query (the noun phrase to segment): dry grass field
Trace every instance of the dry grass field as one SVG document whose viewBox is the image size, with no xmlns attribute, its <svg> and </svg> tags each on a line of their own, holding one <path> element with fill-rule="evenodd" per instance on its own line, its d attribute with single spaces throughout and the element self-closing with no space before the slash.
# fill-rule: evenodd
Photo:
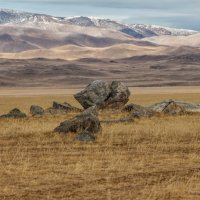
<svg viewBox="0 0 200 200">
<path fill-rule="evenodd" d="M 85 143 L 74 141 L 74 134 L 61 135 L 51 132 L 62 121 L 76 115 L 72 113 L 65 116 L 28 117 L 27 119 L 22 120 L 0 119 L 0 199 L 11 200 L 29 200 L 54 199 L 109 200 L 113 199 L 120 200 L 166 200 L 170 199 L 177 200 L 196 200 L 200 199 L 200 115 L 180 116 L 175 117 L 169 116 L 138 120 L 132 123 L 102 124 L 103 131 L 95 142 Z M 78 107 L 78 103 L 69 95 L 56 96 L 54 95 L 44 96 L 0 96 L 0 114 L 6 113 L 12 108 L 17 107 L 27 113 L 31 104 L 38 104 L 46 108 L 51 106 L 52 101 L 55 100 L 62 102 L 66 101 Z M 132 96 L 130 101 L 142 105 L 148 105 L 166 99 L 173 98 L 200 103 L 200 93 L 194 94 L 139 94 Z M 99 114 L 101 119 L 119 118 L 122 114 L 116 111 L 110 112 L 106 111 Z"/>
</svg>

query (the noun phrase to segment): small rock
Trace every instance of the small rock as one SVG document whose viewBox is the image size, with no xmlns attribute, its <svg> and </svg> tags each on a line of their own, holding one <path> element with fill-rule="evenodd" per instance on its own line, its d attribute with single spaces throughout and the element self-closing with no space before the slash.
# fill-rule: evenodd
<svg viewBox="0 0 200 200">
<path fill-rule="evenodd" d="M 125 112 L 129 112 L 131 113 L 129 117 L 130 118 L 136 118 L 149 117 L 153 117 L 156 113 L 156 112 L 150 109 L 139 105 L 134 104 L 130 104 L 126 106 L 125 105 L 124 109 L 121 110 Z"/>
<path fill-rule="evenodd" d="M 149 108 L 157 112 L 162 112 L 167 105 L 169 105 L 170 102 L 172 102 L 176 103 L 176 105 L 180 106 L 185 109 L 186 112 L 193 112 L 191 113 L 195 112 L 193 113 L 198 112 L 200 112 L 200 105 L 198 104 L 191 103 L 178 100 L 170 99 L 171 100 L 167 100 L 151 105 Z"/>
<path fill-rule="evenodd" d="M 185 114 L 185 113 L 196 112 L 200 112 L 200 106 L 199 106 L 196 104 L 189 103 L 181 101 L 175 100 L 167 100 L 159 103 L 157 103 L 149 107 L 151 109 L 155 111 L 156 112 L 172 115 Z"/>
<path fill-rule="evenodd" d="M 36 105 L 32 105 L 30 108 L 30 112 L 32 116 L 41 115 L 45 114 L 44 113 L 44 109 L 41 107 Z"/>
<path fill-rule="evenodd" d="M 78 108 L 74 107 L 67 103 L 66 102 L 64 103 L 53 102 L 53 103 L 52 107 L 49 108 L 45 110 L 45 114 L 57 115 L 61 114 L 65 114 L 69 112 L 81 112 L 82 110 Z"/>
<path fill-rule="evenodd" d="M 62 110 L 66 112 L 76 111 L 80 112 L 82 110 L 80 109 L 79 109 L 70 105 L 69 103 L 65 102 L 63 103 L 53 102 L 53 107 L 51 108 L 55 109 Z"/>
<path fill-rule="evenodd" d="M 25 118 L 28 116 L 26 114 L 22 112 L 17 108 L 16 108 L 12 110 L 7 114 L 3 115 L 2 114 L 1 118 Z"/>
<path fill-rule="evenodd" d="M 170 115 L 178 115 L 185 114 L 186 112 L 185 108 L 178 105 L 173 101 L 171 101 L 171 103 L 170 101 L 168 105 L 165 105 L 167 106 L 163 109 L 162 113 Z"/>
<path fill-rule="evenodd" d="M 85 142 L 91 141 L 95 141 L 96 137 L 94 135 L 87 131 L 84 131 L 80 133 L 76 136 L 76 140 L 83 141 L 87 141 Z"/>
</svg>

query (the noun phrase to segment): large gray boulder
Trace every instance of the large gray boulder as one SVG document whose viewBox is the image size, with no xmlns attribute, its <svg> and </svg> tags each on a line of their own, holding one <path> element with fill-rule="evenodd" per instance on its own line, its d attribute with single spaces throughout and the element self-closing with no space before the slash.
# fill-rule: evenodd
<svg viewBox="0 0 200 200">
<path fill-rule="evenodd" d="M 172 111 L 173 106 L 175 110 L 175 106 L 177 110 L 180 110 L 178 111 L 182 113 L 184 112 L 191 113 L 200 112 L 200 105 L 198 104 L 191 103 L 183 101 L 171 99 L 170 100 L 166 100 L 155 104 L 151 105 L 149 108 L 157 112 L 164 113 L 162 112 L 167 112 L 169 113 L 168 109 L 171 109 Z"/>
<path fill-rule="evenodd" d="M 111 91 L 107 100 L 106 101 L 106 106 L 114 108 L 120 108 L 124 106 L 129 100 L 130 92 L 128 88 L 125 84 L 122 83 L 117 81 L 113 81 L 110 86 Z"/>
<path fill-rule="evenodd" d="M 65 121 L 60 124 L 54 131 L 56 132 L 63 133 L 70 133 L 68 132 L 80 133 L 84 131 L 88 131 L 90 133 L 95 135 L 96 134 L 100 131 L 101 131 L 101 127 L 100 122 L 97 115 L 96 114 L 96 108 L 94 107 L 90 108 L 88 109 L 90 110 L 86 110 L 79 115 L 70 120 Z"/>
<path fill-rule="evenodd" d="M 18 119 L 22 118 L 26 118 L 28 116 L 24 113 L 22 112 L 17 108 L 15 108 L 12 110 L 7 114 L 0 116 L 0 118 L 17 118 L 15 119 L 19 118 Z"/>
<path fill-rule="evenodd" d="M 130 94 L 130 92 L 127 86 L 126 87 L 123 83 L 116 81 L 114 81 L 110 84 L 104 81 L 98 80 L 91 82 L 83 91 L 82 91 L 74 95 L 75 99 L 86 109 L 92 106 L 96 106 L 101 109 L 110 107 L 111 108 L 118 108 L 123 106 L 128 102 Z"/>
</svg>

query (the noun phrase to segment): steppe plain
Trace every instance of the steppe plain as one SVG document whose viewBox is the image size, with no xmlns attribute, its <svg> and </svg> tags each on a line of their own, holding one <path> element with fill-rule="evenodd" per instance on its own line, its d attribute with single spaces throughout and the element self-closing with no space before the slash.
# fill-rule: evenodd
<svg viewBox="0 0 200 200">
<path fill-rule="evenodd" d="M 200 162 L 199 158 L 200 150 L 200 114 L 155 117 L 146 119 L 139 119 L 128 123 L 102 123 L 103 130 L 94 142 L 79 142 L 74 140 L 74 134 L 61 135 L 52 131 L 63 121 L 74 117 L 77 113 L 70 113 L 65 115 L 34 117 L 30 116 L 29 111 L 31 105 L 36 104 L 46 108 L 50 107 L 53 101 L 67 102 L 75 106 L 81 107 L 73 97 L 74 94 L 92 81 L 98 79 L 107 81 L 116 80 L 121 81 L 130 87 L 132 94 L 129 102 L 146 106 L 167 99 L 178 99 L 196 103 L 200 103 L 200 66 L 199 33 L 184 37 L 162 36 L 137 39 L 117 31 L 93 28 L 67 27 L 72 32 L 67 35 L 53 31 L 43 31 L 37 28 L 23 28 L 18 25 L 12 26 L 6 26 L 2 25 L 0 39 L 0 115 L 6 113 L 16 107 L 29 115 L 27 119 L 0 119 L 0 199 L 13 200 L 36 199 L 60 199 L 103 200 L 107 199 L 134 200 L 153 199 L 196 200 L 200 198 Z M 99 112 L 100 120 L 118 119 L 127 115 L 119 110 L 105 110 Z"/>
<path fill-rule="evenodd" d="M 75 113 L 65 115 L 55 116 L 33 117 L 30 116 L 26 119 L 0 119 L 0 192 L 0 199 L 89 199 L 182 199 L 199 199 L 200 195 L 200 163 L 199 159 L 200 147 L 200 133 L 199 114 L 178 116 L 172 116 L 154 117 L 150 119 L 141 119 L 131 123 L 102 124 L 103 131 L 98 137 L 96 141 L 87 143 L 74 141 L 74 134 L 62 135 L 53 133 L 53 129 L 58 126 L 60 122 L 75 116 Z M 28 91 L 18 95 L 18 90 L 13 90 L 9 93 L 0 96 L 0 114 L 6 113 L 14 107 L 18 107 L 23 111 L 28 114 L 30 105 L 35 104 L 41 105 L 45 108 L 49 107 L 55 100 L 61 102 L 66 101 L 79 108 L 80 106 L 70 93 L 77 92 L 72 90 L 66 95 L 59 91 L 55 92 L 49 91 L 48 94 L 42 94 L 42 88 L 38 93 Z M 136 88 L 136 95 L 133 88 L 131 90 L 133 94 L 129 101 L 141 105 L 149 105 L 164 99 L 173 98 L 192 102 L 199 103 L 200 93 L 200 89 L 197 87 L 186 89 L 185 94 L 182 88 L 173 89 L 180 93 L 170 92 L 169 88 L 152 88 L 141 89 Z M 125 115 L 119 111 L 103 111 L 99 113 L 101 119 L 117 119 Z"/>
</svg>

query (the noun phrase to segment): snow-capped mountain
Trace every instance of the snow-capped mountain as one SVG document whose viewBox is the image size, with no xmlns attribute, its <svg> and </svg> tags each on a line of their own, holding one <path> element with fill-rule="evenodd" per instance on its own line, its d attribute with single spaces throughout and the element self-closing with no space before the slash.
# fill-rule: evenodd
<svg viewBox="0 0 200 200">
<path fill-rule="evenodd" d="M 20 12 L 12 10 L 1 9 L 0 12 L 0 24 L 29 24 L 46 23 L 55 22 L 54 18 L 52 16 L 41 14 L 37 14 L 25 12 Z"/>
<path fill-rule="evenodd" d="M 171 28 L 162 26 L 154 25 L 153 25 L 135 24 L 131 25 L 128 26 L 133 29 L 137 32 L 145 36 L 145 37 L 149 37 L 152 33 L 152 36 L 158 35 L 156 36 L 163 35 L 182 36 L 192 35 L 198 32 L 193 30 L 183 29 Z"/>
<path fill-rule="evenodd" d="M 133 37 L 138 38 L 150 37 L 155 36 L 164 35 L 183 36 L 192 35 L 198 32 L 192 30 L 178 29 L 171 28 L 153 25 L 147 25 L 135 24 L 131 25 L 119 23 L 115 21 L 108 19 L 102 19 L 91 17 L 82 17 L 84 16 L 76 17 L 56 17 L 48 15 L 42 14 L 37 14 L 25 12 L 21 12 L 10 10 L 0 9 L 0 24 L 13 25 L 18 25 L 26 27 L 31 27 L 45 29 L 43 30 L 50 29 L 54 29 L 54 31 L 65 31 L 67 25 L 72 25 L 84 27 L 94 27 L 98 28 L 109 29 L 121 32 Z"/>
</svg>

